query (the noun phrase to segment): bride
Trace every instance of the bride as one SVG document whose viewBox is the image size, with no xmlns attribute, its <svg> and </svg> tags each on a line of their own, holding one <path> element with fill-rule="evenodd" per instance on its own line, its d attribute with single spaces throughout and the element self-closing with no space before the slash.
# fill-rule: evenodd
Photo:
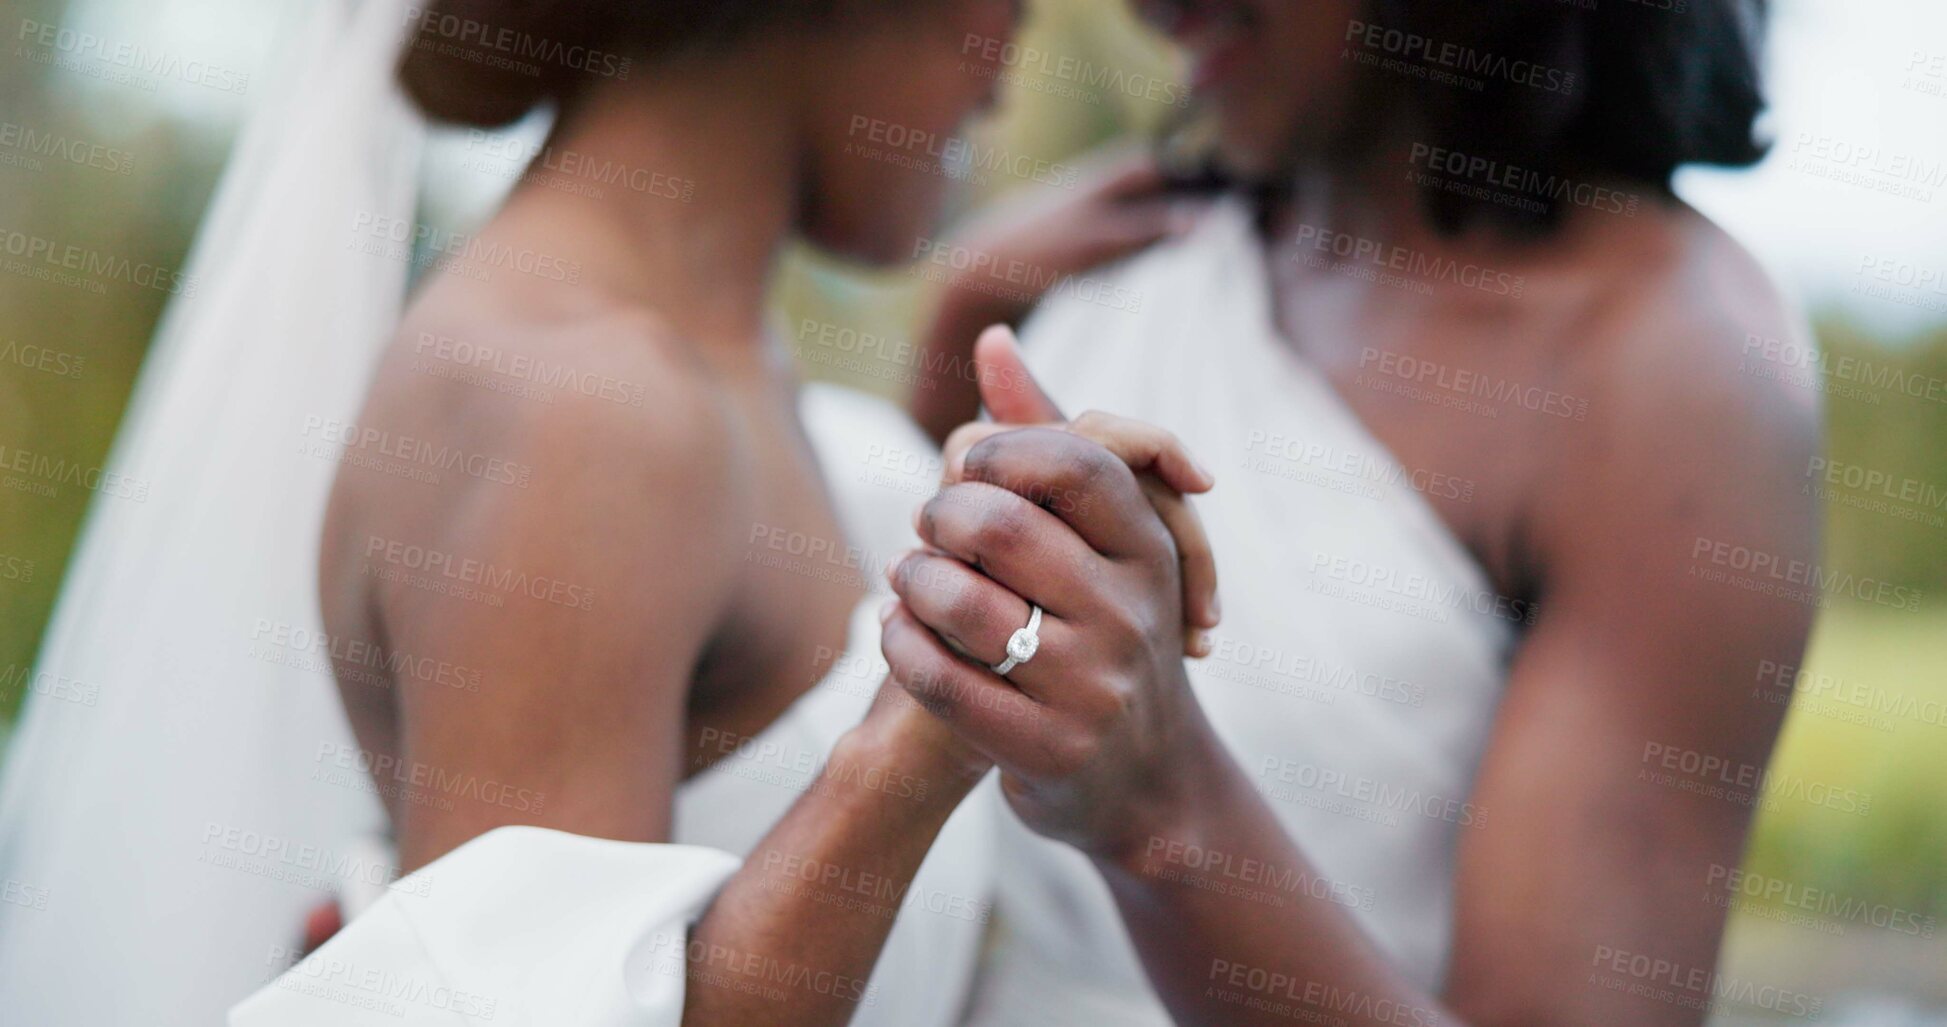
<svg viewBox="0 0 1947 1027">
<path fill-rule="evenodd" d="M 988 916 L 986 805 L 962 803 L 987 764 L 896 689 L 881 694 L 873 585 L 910 528 L 911 494 L 857 481 L 872 454 L 931 446 L 896 410 L 833 390 L 801 389 L 762 312 L 772 265 L 794 235 L 863 261 L 902 260 L 929 224 L 947 177 L 853 152 L 858 120 L 943 137 L 989 100 L 996 76 L 964 73 L 966 38 L 1007 38 L 1018 14 L 1014 0 L 616 5 L 366 0 L 349 21 L 325 10 L 292 92 L 247 135 L 198 251 L 206 287 L 165 326 L 116 456 L 177 493 L 149 509 L 97 511 L 49 639 L 48 664 L 111 683 L 99 719 L 35 708 L 12 755 L 6 800 L 6 872 L 53 895 L 48 917 L 8 917 L 0 928 L 0 987 L 25 1023 L 206 1023 L 291 963 L 302 913 L 333 897 L 355 915 L 342 940 L 244 1005 L 242 1023 L 452 1013 L 576 1022 L 947 1024 L 959 1014 Z M 404 251 L 416 120 L 397 105 L 392 72 L 403 41 L 399 79 L 426 116 L 496 126 L 547 103 L 559 110 L 548 153 L 687 188 L 572 190 L 530 175 L 475 237 L 432 240 L 432 262 Z M 1185 491 L 1209 487 L 1152 436 L 1100 424 L 1092 438 Z M 330 953 L 389 929 L 417 938 L 424 960 L 349 965 Z M 406 261 L 431 265 L 408 310 L 397 310 Z M 1153 500 L 1187 539 L 1195 532 L 1161 484 Z M 325 672 L 335 672 L 349 725 L 332 708 Z M 361 340 L 391 337 L 371 359 Z"/>
<path fill-rule="evenodd" d="M 1110 709 L 1059 736 L 961 716 L 955 730 L 998 755 L 1011 814 L 1002 817 L 996 943 L 970 1022 L 985 1027 L 1271 1023 L 1698 1024 L 1718 995 L 1754 993 L 1774 1015 L 1816 1014 L 1821 998 L 1716 973 L 1729 890 L 1785 706 L 1758 669 L 1799 665 L 1817 595 L 1724 573 L 1735 552 L 1805 571 L 1817 567 L 1818 505 L 1803 484 L 1820 432 L 1806 396 L 1742 369 L 1743 339 L 1808 337 L 1751 256 L 1670 188 L 1678 165 L 1754 163 L 1763 4 L 1726 0 L 1671 5 L 1365 0 L 1142 0 L 1139 10 L 1188 50 L 1218 173 L 1184 183 L 1233 185 L 1195 230 L 1097 277 L 1095 293 L 1139 298 L 1142 316 L 1068 289 L 1043 304 L 1023 331 L 1034 371 L 1064 399 L 1171 428 L 1226 478 L 1200 505 L 1225 576 L 1226 620 L 1210 658 L 1186 669 L 1151 632 L 1090 677 L 1113 690 L 1067 686 L 1049 696 L 1050 721 L 1073 709 Z M 973 247 L 1031 267 L 1098 215 L 1074 204 L 993 222 Z M 972 275 L 942 320 L 932 365 L 950 367 L 975 325 L 1019 317 Z M 941 437 L 976 411 L 971 389 L 942 381 L 924 418 Z M 944 608 L 900 581 L 902 603 L 936 631 L 966 632 L 971 602 Z M 984 594 L 988 609 L 1008 610 L 1045 583 L 1011 567 Z M 1143 589 L 1129 588 L 1123 605 L 1168 630 Z M 1083 768 L 1033 758 L 1038 750 L 1097 752 Z M 897 678 L 926 665 L 887 646 Z M 927 541 L 952 551 L 950 525 L 928 524 Z"/>
</svg>

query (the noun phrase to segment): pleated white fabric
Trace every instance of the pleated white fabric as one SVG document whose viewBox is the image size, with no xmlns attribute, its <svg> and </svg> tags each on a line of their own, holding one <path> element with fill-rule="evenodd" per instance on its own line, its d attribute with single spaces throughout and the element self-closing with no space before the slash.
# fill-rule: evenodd
<svg viewBox="0 0 1947 1027">
<path fill-rule="evenodd" d="M 80 685 L 31 697 L 10 746 L 0 805 L 0 879 L 36 890 L 38 908 L 0 907 L 0 990 L 9 1024 L 208 1025 L 258 984 L 309 908 L 349 881 L 383 880 L 390 871 L 344 850 L 338 840 L 381 827 L 380 806 L 364 790 L 319 783 L 320 753 L 352 746 L 322 655 L 316 592 L 317 539 L 337 453 L 316 432 L 325 420 L 352 421 L 377 351 L 396 323 L 409 270 L 397 254 L 358 247 L 360 219 L 411 219 L 421 127 L 391 81 L 412 0 L 320 0 L 273 75 L 284 91 L 267 97 L 245 129 L 145 365 L 103 478 L 116 484 L 96 496 L 41 652 L 36 678 Z M 66 694 L 96 694 L 94 704 L 63 701 Z"/>
<path fill-rule="evenodd" d="M 1215 491 L 1197 500 L 1216 551 L 1225 617 L 1212 658 L 1190 664 L 1192 684 L 1215 727 L 1319 871 L 1315 881 L 1281 873 L 1227 875 L 1221 852 L 1156 850 L 1152 867 L 1273 902 L 1290 902 L 1299 890 L 1343 904 L 1418 983 L 1434 987 L 1444 971 L 1451 914 L 1454 849 L 1461 832 L 1493 815 L 1467 802 L 1505 677 L 1519 609 L 1496 598 L 1483 571 L 1437 516 L 1422 491 L 1454 485 L 1403 469 L 1324 380 L 1279 337 L 1249 211 L 1234 201 L 1221 206 L 1184 239 L 1156 248 L 1089 284 L 1060 290 L 1023 332 L 1028 363 L 1070 413 L 1095 408 L 1161 425 L 1178 434 L 1219 479 Z M 972 1022 L 983 1027 L 1113 1023 L 1121 1027 L 1165 1027 L 1170 1021 L 1146 980 L 1108 891 L 1087 859 L 1033 834 L 1008 812 L 1001 818 L 997 910 L 1001 936 L 981 985 Z"/>
</svg>

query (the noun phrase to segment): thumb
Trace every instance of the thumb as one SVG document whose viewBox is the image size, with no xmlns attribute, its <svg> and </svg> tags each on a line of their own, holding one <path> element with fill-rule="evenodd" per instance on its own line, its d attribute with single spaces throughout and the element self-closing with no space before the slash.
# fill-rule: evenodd
<svg viewBox="0 0 1947 1027">
<path fill-rule="evenodd" d="M 975 343 L 974 356 L 982 403 L 996 423 L 1018 425 L 1041 424 L 1065 420 L 1059 408 L 1034 379 L 1025 362 L 1013 330 L 1004 324 L 997 324 L 985 329 Z"/>
</svg>

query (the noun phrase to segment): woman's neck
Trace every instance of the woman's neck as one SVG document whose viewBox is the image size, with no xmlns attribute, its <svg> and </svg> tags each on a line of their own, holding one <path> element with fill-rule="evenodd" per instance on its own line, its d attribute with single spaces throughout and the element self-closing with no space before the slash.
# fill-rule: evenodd
<svg viewBox="0 0 1947 1027">
<path fill-rule="evenodd" d="M 1579 247 L 1572 218 L 1546 233 L 1523 232 L 1482 217 L 1456 231 L 1442 231 L 1429 215 L 1423 179 L 1414 176 L 1416 145 L 1411 135 L 1397 134 L 1388 141 L 1376 143 L 1352 159 L 1308 165 L 1293 172 L 1283 203 L 1277 208 L 1267 230 L 1276 244 L 1308 243 L 1327 232 L 1337 245 L 1369 244 L 1464 262 L 1486 262 L 1503 266 L 1528 265 L 1539 259 L 1558 264 Z"/>
<path fill-rule="evenodd" d="M 1396 247 L 1438 243 L 1441 237 L 1427 220 L 1413 186 L 1399 170 L 1403 165 L 1404 147 L 1377 145 L 1353 159 L 1306 165 L 1296 171 L 1272 229 L 1275 238 L 1287 241 L 1322 231 Z"/>
<path fill-rule="evenodd" d="M 502 212 L 501 220 L 528 238 L 541 237 L 554 252 L 581 265 L 583 284 L 655 309 L 683 338 L 700 347 L 749 347 L 763 338 L 765 299 L 774 264 L 797 223 L 802 173 L 797 119 L 771 75 L 784 73 L 774 62 L 696 60 L 639 65 L 629 80 L 606 80 L 592 87 L 557 128 Z"/>
</svg>

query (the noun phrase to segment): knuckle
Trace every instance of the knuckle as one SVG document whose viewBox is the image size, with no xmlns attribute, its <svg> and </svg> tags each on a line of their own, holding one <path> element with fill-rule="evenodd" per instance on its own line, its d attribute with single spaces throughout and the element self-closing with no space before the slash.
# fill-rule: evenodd
<svg viewBox="0 0 1947 1027">
<path fill-rule="evenodd" d="M 949 696 L 942 691 L 929 689 L 902 682 L 907 695 L 927 712 L 943 721 L 952 721 L 956 718 L 957 708 Z"/>
<path fill-rule="evenodd" d="M 1030 547 L 1032 540 L 1032 524 L 1023 508 L 1014 503 L 1000 502 L 989 508 L 982 517 L 977 535 L 981 552 L 989 554 L 1010 554 L 1023 552 Z"/>
<path fill-rule="evenodd" d="M 1118 469 L 1127 467 L 1123 462 L 1098 443 L 1092 443 L 1086 446 L 1081 447 L 1075 456 L 1075 462 L 1085 480 L 1093 482 L 1111 475 Z"/>
<path fill-rule="evenodd" d="M 932 712 L 950 711 L 957 706 L 956 696 L 944 667 L 931 655 L 901 664 L 891 660 L 893 679 L 911 696 Z"/>
<path fill-rule="evenodd" d="M 999 433 L 982 438 L 972 443 L 965 452 L 962 462 L 964 478 L 971 480 L 987 480 L 993 472 L 994 462 L 1001 454 L 1005 445 L 1008 433 Z"/>
<path fill-rule="evenodd" d="M 958 578 L 951 582 L 942 582 L 941 588 L 947 616 L 956 626 L 975 629 L 982 628 L 991 619 L 983 596 L 967 581 Z"/>
<path fill-rule="evenodd" d="M 1056 734 L 1051 740 L 1050 757 L 1053 769 L 1062 776 L 1078 775 L 1090 767 L 1097 759 L 1101 751 L 1101 739 L 1096 732 L 1084 729 L 1071 729 Z"/>
<path fill-rule="evenodd" d="M 1136 689 L 1118 675 L 1096 690 L 1088 714 L 1092 725 L 1099 731 L 1105 731 L 1127 720 L 1133 715 L 1137 700 Z"/>
<path fill-rule="evenodd" d="M 1091 494 L 1111 485 L 1126 477 L 1133 481 L 1133 474 L 1124 462 L 1110 451 L 1098 444 L 1091 444 L 1076 455 L 1075 464 L 1079 474 L 1078 487 Z"/>
<path fill-rule="evenodd" d="M 1148 643 L 1148 631 L 1139 616 L 1127 606 L 1119 606 L 1113 613 L 1102 621 L 1100 627 L 1106 650 L 1112 660 L 1119 662 L 1134 658 Z"/>
</svg>

